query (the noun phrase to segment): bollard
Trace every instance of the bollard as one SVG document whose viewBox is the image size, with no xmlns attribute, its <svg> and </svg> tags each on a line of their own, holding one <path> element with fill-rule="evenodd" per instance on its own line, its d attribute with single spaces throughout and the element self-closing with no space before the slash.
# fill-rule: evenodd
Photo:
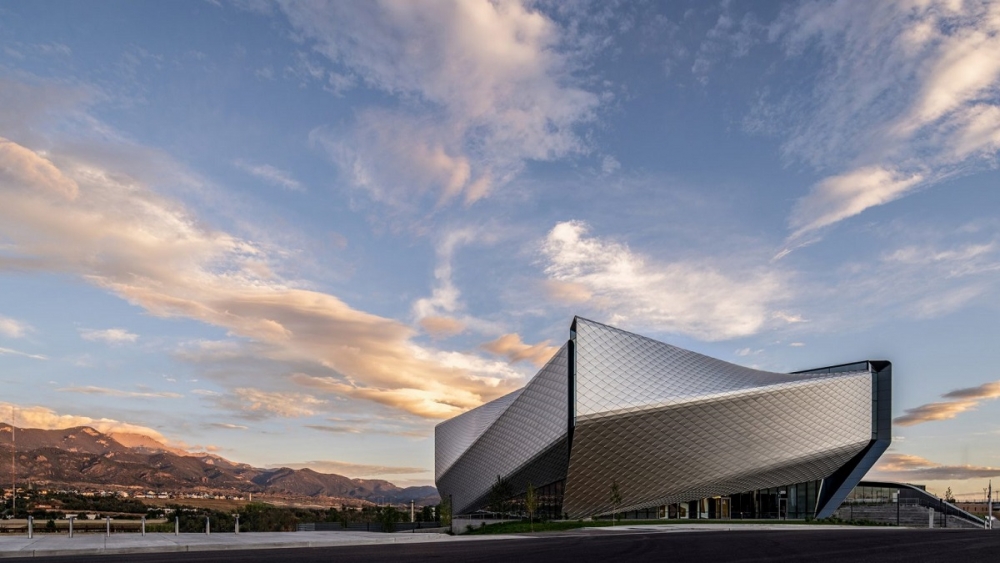
<svg viewBox="0 0 1000 563">
<path fill-rule="evenodd" d="M 235 534 L 239 534 L 240 531 L 239 526 L 239 514 L 236 514 L 235 519 Z"/>
<path fill-rule="evenodd" d="M 210 534 L 210 517 L 206 516 L 205 534 L 208 535 Z"/>
<path fill-rule="evenodd" d="M 141 519 L 141 535 L 144 536 L 146 535 L 145 524 L 146 526 L 146 519 L 144 515 Z"/>
<path fill-rule="evenodd" d="M 175 516 L 175 536 L 179 535 L 179 517 L 177 516 Z"/>
<path fill-rule="evenodd" d="M 33 538 L 33 516 L 28 515 L 28 519 L 27 522 L 28 538 L 31 539 Z"/>
<path fill-rule="evenodd" d="M 109 515 L 107 518 L 106 516 L 106 537 L 110 537 L 110 521 L 111 519 Z"/>
<path fill-rule="evenodd" d="M 929 508 L 929 528 L 934 528 L 934 518 L 935 512 L 933 508 Z"/>
<path fill-rule="evenodd" d="M 71 516 L 67 518 L 69 522 L 69 538 L 73 538 L 73 524 L 75 517 Z"/>
</svg>

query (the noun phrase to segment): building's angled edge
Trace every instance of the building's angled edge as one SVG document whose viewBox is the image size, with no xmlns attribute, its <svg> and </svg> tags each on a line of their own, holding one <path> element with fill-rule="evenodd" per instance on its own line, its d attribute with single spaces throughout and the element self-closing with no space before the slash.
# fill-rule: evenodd
<svg viewBox="0 0 1000 563">
<path fill-rule="evenodd" d="M 873 397 L 872 413 L 873 419 L 872 439 L 866 448 L 828 477 L 824 479 L 817 500 L 816 518 L 826 518 L 831 517 L 848 495 L 874 465 L 891 444 L 891 420 L 892 368 L 891 363 L 887 361 L 869 361 L 868 364 L 872 375 Z"/>
<path fill-rule="evenodd" d="M 568 451 L 566 443 L 567 419 L 567 346 L 564 345 L 554 356 L 473 442 L 465 446 L 453 463 L 437 472 L 436 484 L 443 499 L 446 495 L 451 499 L 453 514 L 461 514 L 480 509 L 486 504 L 490 489 L 498 476 L 509 480 L 515 494 L 522 493 L 530 481 L 536 487 L 562 480 L 565 476 Z M 436 440 L 441 439 L 440 429 L 446 422 L 436 428 Z M 441 443 L 438 447 L 453 447 Z"/>
</svg>

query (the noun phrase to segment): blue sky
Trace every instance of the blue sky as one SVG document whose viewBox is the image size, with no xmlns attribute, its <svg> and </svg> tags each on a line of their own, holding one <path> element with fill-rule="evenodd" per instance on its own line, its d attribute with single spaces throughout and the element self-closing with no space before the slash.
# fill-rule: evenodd
<svg viewBox="0 0 1000 563">
<path fill-rule="evenodd" d="M 754 3 L 442 2 L 242 2 L 99 3 L 9 2 L 0 5 L 0 373 L 4 421 L 16 404 L 21 425 L 91 424 L 107 430 L 137 432 L 253 464 L 301 466 L 410 484 L 432 482 L 434 423 L 522 386 L 564 339 L 574 313 L 740 364 L 784 372 L 874 357 L 894 363 L 894 442 L 877 475 L 973 495 L 1000 473 L 999 366 L 1000 198 L 1000 4 L 968 1 Z"/>
</svg>

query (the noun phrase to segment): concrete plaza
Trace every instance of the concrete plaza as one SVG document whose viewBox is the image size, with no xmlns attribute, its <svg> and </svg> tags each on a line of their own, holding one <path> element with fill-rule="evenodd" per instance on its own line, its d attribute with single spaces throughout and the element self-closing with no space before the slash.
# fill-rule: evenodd
<svg viewBox="0 0 1000 563">
<path fill-rule="evenodd" d="M 65 534 L 36 534 L 31 540 L 25 535 L 0 537 L 0 558 L 69 555 L 86 555 L 277 549 L 379 545 L 446 543 L 494 540 L 524 540 L 538 537 L 538 535 L 451 535 L 435 533 L 385 533 L 342 531 L 322 532 L 213 533 L 209 535 L 191 533 L 179 534 L 151 533 L 144 536 L 138 533 L 121 533 L 108 535 L 92 533 L 76 534 L 72 539 Z M 544 533 L 539 535 L 633 533 L 663 533 L 783 530 L 814 531 L 840 529 L 865 529 L 845 526 L 803 526 L 751 524 L 731 526 L 693 523 L 664 525 L 622 525 L 611 528 L 587 528 L 552 534 Z M 867 528 L 871 530 L 887 530 L 887 528 Z"/>
</svg>

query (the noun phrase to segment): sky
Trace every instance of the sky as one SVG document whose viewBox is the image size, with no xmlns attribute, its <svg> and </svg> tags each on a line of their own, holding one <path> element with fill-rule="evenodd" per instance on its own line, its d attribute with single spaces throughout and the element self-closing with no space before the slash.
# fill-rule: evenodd
<svg viewBox="0 0 1000 563">
<path fill-rule="evenodd" d="M 738 364 L 782 373 L 873 358 L 894 362 L 893 444 L 870 477 L 916 482 L 972 500 L 1000 473 L 1000 189 L 1000 3 L 975 1 L 663 2 L 468 0 L 301 2 L 272 1 L 62 2 L 11 0 L 0 6 L 0 420 L 50 429 L 86 423 L 106 431 L 132 432 L 259 466 L 291 466 L 419 485 L 433 482 L 433 425 L 522 386 L 565 340 L 575 314 Z"/>
</svg>

